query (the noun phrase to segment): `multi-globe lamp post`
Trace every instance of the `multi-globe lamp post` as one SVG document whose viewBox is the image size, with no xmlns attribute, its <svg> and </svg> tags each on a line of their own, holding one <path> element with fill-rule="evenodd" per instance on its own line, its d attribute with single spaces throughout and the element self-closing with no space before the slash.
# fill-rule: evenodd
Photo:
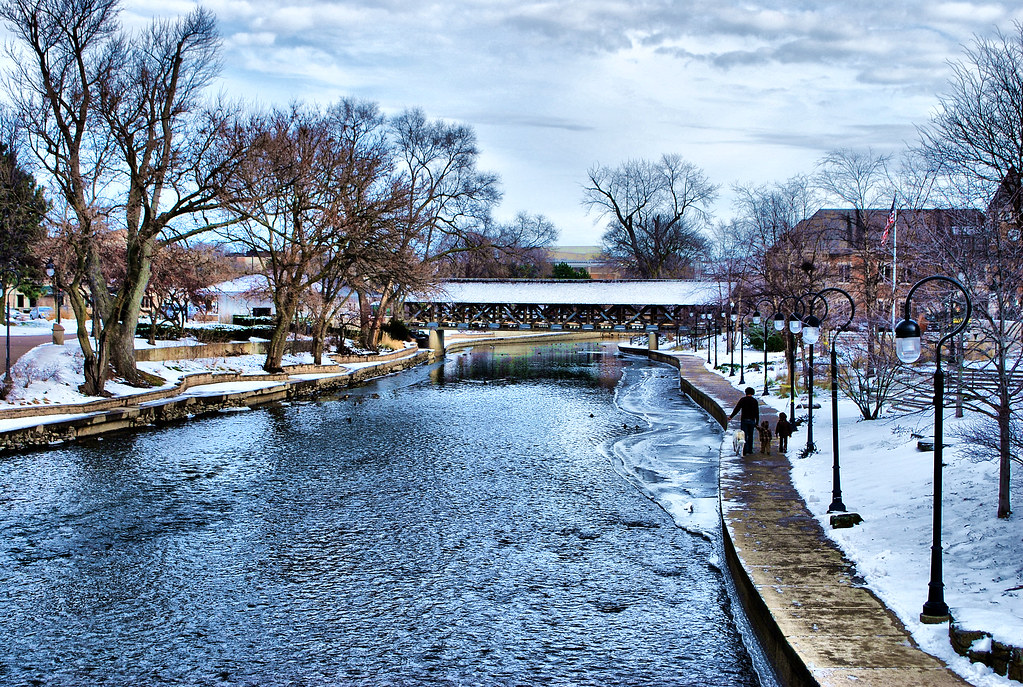
<svg viewBox="0 0 1023 687">
<path fill-rule="evenodd" d="M 942 282 L 950 285 L 962 294 L 965 302 L 964 315 L 961 322 L 938 341 L 935 354 L 934 391 L 933 508 L 932 540 L 930 562 L 930 575 L 928 599 L 924 604 L 920 618 L 923 623 L 941 623 L 950 619 L 949 607 L 944 600 L 941 541 L 942 469 L 943 447 L 944 375 L 942 368 L 941 349 L 944 344 L 965 329 L 971 316 L 972 305 L 968 292 L 957 280 L 941 275 L 936 275 L 919 280 L 910 290 L 905 300 L 902 320 L 894 328 L 896 354 L 903 363 L 909 364 L 918 360 L 922 352 L 922 328 L 916 321 L 911 319 L 911 301 L 917 290 L 926 283 Z"/>
<path fill-rule="evenodd" d="M 804 307 L 802 299 L 797 296 L 785 296 L 779 302 L 779 309 L 775 314 L 773 320 L 774 328 L 780 332 L 786 330 L 786 317 L 781 310 L 785 301 L 790 300 L 795 301 L 796 307 L 791 312 L 788 318 L 789 344 L 790 357 L 789 362 L 790 410 L 790 421 L 795 421 L 795 335 L 800 333 L 802 328 L 802 314 Z"/>
<path fill-rule="evenodd" d="M 814 403 L 813 399 L 814 385 L 814 346 L 820 338 L 821 324 L 821 319 L 813 314 L 813 303 L 814 297 L 809 297 L 809 311 L 800 324 L 803 343 L 807 344 L 809 349 L 808 356 L 809 363 L 807 371 L 807 390 L 808 394 L 807 403 L 808 412 L 807 429 L 807 440 L 803 455 L 808 455 L 816 450 L 813 435 L 813 417 Z M 825 300 L 825 311 L 824 318 L 827 318 L 827 304 Z"/>
<path fill-rule="evenodd" d="M 728 322 L 729 332 L 728 337 L 731 344 L 729 348 L 730 350 L 729 376 L 735 376 L 734 360 L 735 346 L 735 333 L 737 318 L 737 314 L 734 302 L 730 302 L 729 305 L 729 324 Z"/>
<path fill-rule="evenodd" d="M 836 342 L 839 334 L 848 328 L 855 314 L 855 303 L 850 294 L 844 290 L 836 287 L 828 287 L 813 295 L 812 299 L 820 299 L 827 305 L 826 295 L 830 293 L 838 294 L 847 299 L 849 306 L 848 316 L 844 322 L 838 326 L 832 328 L 829 345 L 830 353 L 830 376 L 832 423 L 833 477 L 832 501 L 827 512 L 846 512 L 846 507 L 842 499 L 840 470 L 838 401 L 837 360 Z M 819 329 L 815 333 L 813 323 L 808 321 L 809 317 L 804 322 L 803 337 L 806 342 L 819 340 Z M 827 320 L 831 312 L 829 307 L 823 319 Z"/>
<path fill-rule="evenodd" d="M 762 341 L 763 349 L 763 375 L 764 381 L 763 394 L 765 397 L 768 393 L 768 318 L 761 315 L 760 309 L 760 305 L 766 303 L 773 308 L 773 303 L 767 299 L 761 299 L 754 307 L 754 311 L 752 315 L 752 321 L 754 325 L 763 323 L 763 337 Z"/>
</svg>

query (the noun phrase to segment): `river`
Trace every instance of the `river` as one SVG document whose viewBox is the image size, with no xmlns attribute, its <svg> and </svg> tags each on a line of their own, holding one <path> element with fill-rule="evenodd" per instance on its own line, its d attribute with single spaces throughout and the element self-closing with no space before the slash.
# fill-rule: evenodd
<svg viewBox="0 0 1023 687">
<path fill-rule="evenodd" d="M 478 348 L 450 357 L 446 364 L 386 378 L 333 399 L 240 412 L 92 442 L 0 458 L 0 685 L 759 685 L 759 678 L 735 622 L 721 566 L 714 501 L 720 429 L 697 406 L 678 394 L 676 371 L 643 361 L 625 361 L 598 344 L 562 344 L 544 347 Z"/>
</svg>

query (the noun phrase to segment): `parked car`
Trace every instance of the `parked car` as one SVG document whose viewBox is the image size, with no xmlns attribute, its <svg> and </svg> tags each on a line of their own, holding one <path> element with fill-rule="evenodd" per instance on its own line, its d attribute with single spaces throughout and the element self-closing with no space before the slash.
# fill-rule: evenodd
<svg viewBox="0 0 1023 687">
<path fill-rule="evenodd" d="M 39 306 L 31 308 L 29 315 L 30 319 L 50 319 L 54 313 L 54 308 L 47 306 Z"/>
</svg>

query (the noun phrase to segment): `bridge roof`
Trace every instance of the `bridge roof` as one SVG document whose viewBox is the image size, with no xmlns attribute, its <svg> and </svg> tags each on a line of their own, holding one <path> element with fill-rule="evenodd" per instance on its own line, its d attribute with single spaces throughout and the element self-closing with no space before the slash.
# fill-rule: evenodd
<svg viewBox="0 0 1023 687">
<path fill-rule="evenodd" d="M 727 284 L 718 282 L 683 280 L 448 280 L 441 283 L 435 291 L 407 298 L 407 302 L 462 303 L 497 304 L 501 303 L 559 305 L 564 304 L 595 305 L 702 305 L 718 302 L 727 297 Z"/>
</svg>

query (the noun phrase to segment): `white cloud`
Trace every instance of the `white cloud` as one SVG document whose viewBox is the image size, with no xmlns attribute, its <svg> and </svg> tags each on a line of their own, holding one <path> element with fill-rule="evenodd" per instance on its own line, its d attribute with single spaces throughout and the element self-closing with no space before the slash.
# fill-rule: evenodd
<svg viewBox="0 0 1023 687">
<path fill-rule="evenodd" d="M 974 34 L 1011 29 L 1010 20 L 1023 18 L 1017 1 L 879 3 L 874 0 L 700 2 L 696 0 L 450 0 L 439 4 L 400 0 L 309 0 L 285 6 L 263 0 L 212 0 L 203 4 L 218 14 L 225 37 L 225 75 L 231 94 L 283 103 L 295 97 L 325 102 L 347 94 L 377 100 L 388 113 L 419 105 L 432 117 L 459 119 L 477 128 L 486 166 L 504 177 L 505 201 L 499 214 L 510 217 L 520 210 L 545 213 L 558 221 L 572 244 L 598 240 L 600 232 L 583 213 L 580 188 L 589 165 L 676 151 L 694 161 L 725 187 L 735 180 L 767 182 L 807 171 L 828 148 L 861 145 L 891 151 L 913 137 L 913 125 L 925 123 L 948 73 L 947 61 L 957 59 Z M 160 4 L 150 0 L 128 0 L 132 17 L 185 11 L 193 5 L 183 0 Z M 727 193 L 718 210 L 728 214 Z"/>
</svg>

